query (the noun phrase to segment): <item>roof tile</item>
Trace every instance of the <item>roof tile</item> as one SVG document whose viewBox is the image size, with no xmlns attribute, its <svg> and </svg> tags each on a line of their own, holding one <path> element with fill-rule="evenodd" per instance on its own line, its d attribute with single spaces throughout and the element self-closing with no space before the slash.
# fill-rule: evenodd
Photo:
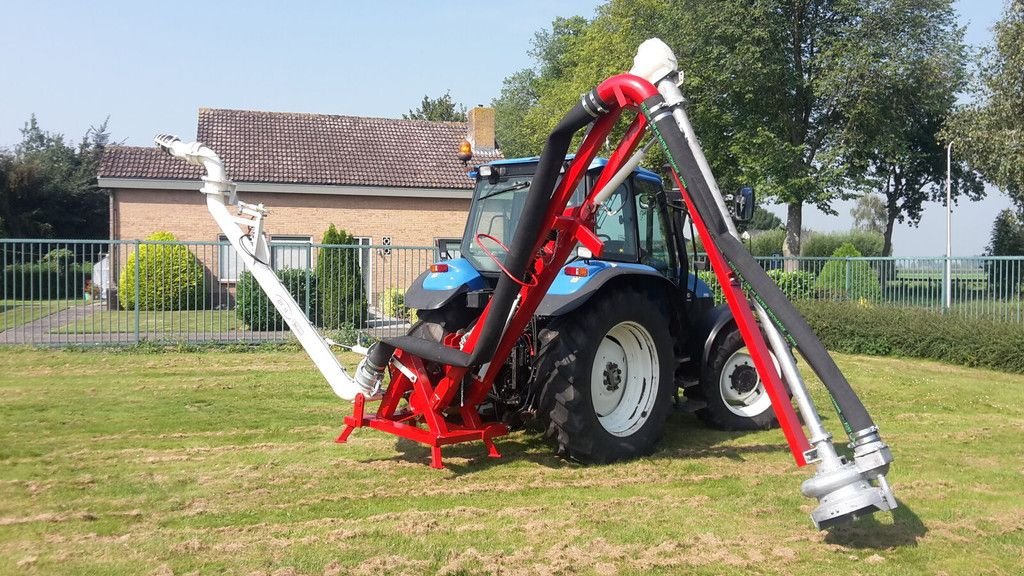
<svg viewBox="0 0 1024 576">
<path fill-rule="evenodd" d="M 469 189 L 474 183 L 465 175 L 469 168 L 456 158 L 459 143 L 467 136 L 466 122 L 441 122 L 329 115 L 200 108 L 198 122 L 198 140 L 210 146 L 224 159 L 229 174 L 235 181 L 268 183 Z M 198 179 L 201 171 L 153 148 L 112 146 L 105 151 L 98 176 L 109 178 Z M 501 158 L 500 151 L 474 154 L 473 164 Z"/>
</svg>

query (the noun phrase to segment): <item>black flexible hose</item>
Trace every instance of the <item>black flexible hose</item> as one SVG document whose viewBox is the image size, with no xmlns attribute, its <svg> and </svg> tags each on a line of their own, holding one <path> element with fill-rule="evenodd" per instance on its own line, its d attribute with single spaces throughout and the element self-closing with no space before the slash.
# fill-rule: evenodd
<svg viewBox="0 0 1024 576">
<path fill-rule="evenodd" d="M 691 149 L 671 114 L 662 113 L 650 123 L 669 155 L 676 173 L 682 178 L 692 201 L 719 249 L 734 268 L 753 289 L 774 316 L 790 334 L 814 371 L 833 397 L 841 416 L 855 433 L 873 427 L 874 423 L 863 404 L 809 325 L 741 243 L 729 233 L 728 227 L 712 198 L 710 188 L 704 178 Z M 664 102 L 662 96 L 654 96 L 643 103 L 644 114 L 651 120 L 651 111 Z"/>
</svg>

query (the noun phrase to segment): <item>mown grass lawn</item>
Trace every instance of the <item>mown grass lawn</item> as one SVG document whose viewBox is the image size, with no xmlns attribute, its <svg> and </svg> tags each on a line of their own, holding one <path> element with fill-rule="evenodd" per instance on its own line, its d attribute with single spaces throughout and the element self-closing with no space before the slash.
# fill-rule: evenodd
<svg viewBox="0 0 1024 576">
<path fill-rule="evenodd" d="M 19 300 L 0 300 L 0 331 L 20 326 L 66 309 L 72 305 L 77 304 L 77 300 L 45 300 L 41 301 Z"/>
<path fill-rule="evenodd" d="M 672 414 L 666 438 L 652 457 L 608 466 L 583 467 L 556 459 L 540 436 L 520 431 L 498 442 L 506 458 L 488 461 L 481 445 L 456 446 L 447 452 L 448 471 L 430 470 L 427 449 L 371 430 L 358 430 L 348 445 L 333 444 L 347 406 L 335 398 L 301 352 L 148 353 L 0 349 L 0 574 L 182 574 L 186 573 L 347 574 L 1021 574 L 1024 562 L 1024 377 L 918 361 L 839 356 L 839 362 L 874 414 L 896 456 L 890 478 L 902 508 L 829 533 L 814 530 L 807 516 L 814 504 L 801 496 L 798 487 L 811 471 L 795 468 L 778 430 L 747 435 L 706 431 L 689 414 Z M 834 433 L 840 430 L 834 417 L 827 421 Z"/>
<path fill-rule="evenodd" d="M 185 334 L 213 334 L 247 328 L 245 324 L 239 321 L 234 310 L 184 310 L 180 311 L 139 311 L 138 316 L 138 330 L 143 334 L 167 332 Z M 136 312 L 132 310 L 99 310 L 94 313 L 53 332 L 65 334 L 89 334 L 132 333 L 136 332 Z"/>
</svg>

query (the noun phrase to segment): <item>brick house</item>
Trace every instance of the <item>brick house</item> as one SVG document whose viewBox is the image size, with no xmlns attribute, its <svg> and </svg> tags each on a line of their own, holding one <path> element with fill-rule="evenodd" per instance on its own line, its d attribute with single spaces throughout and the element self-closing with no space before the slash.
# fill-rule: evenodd
<svg viewBox="0 0 1024 576">
<path fill-rule="evenodd" d="M 249 203 L 262 203 L 271 211 L 264 223 L 272 242 L 317 243 L 331 222 L 368 245 L 427 246 L 461 236 L 474 182 L 466 174 L 474 165 L 502 157 L 494 142 L 494 109 L 479 107 L 469 110 L 469 122 L 445 122 L 201 108 L 198 113 L 197 138 L 218 152 L 238 187 L 239 197 Z M 212 242 L 224 238 L 206 210 L 204 196 L 198 192 L 200 170 L 164 154 L 155 147 L 111 146 L 106 150 L 98 172 L 99 186 L 110 191 L 110 231 L 112 240 L 144 239 L 155 231 L 171 231 L 179 240 Z M 221 254 L 219 264 L 200 254 L 212 276 L 229 283 L 237 272 Z M 473 158 L 468 164 L 457 159 L 460 143 L 465 139 L 473 145 Z"/>
</svg>

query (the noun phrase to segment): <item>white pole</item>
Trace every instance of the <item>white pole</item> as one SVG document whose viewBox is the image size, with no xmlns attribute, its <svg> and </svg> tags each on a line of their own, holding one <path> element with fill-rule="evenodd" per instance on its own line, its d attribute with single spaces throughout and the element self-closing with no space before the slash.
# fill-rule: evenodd
<svg viewBox="0 0 1024 576">
<path fill-rule="evenodd" d="M 951 214 L 951 149 L 954 141 L 950 141 L 947 146 L 947 167 L 946 200 L 947 215 L 946 222 L 946 249 L 945 272 L 945 297 L 944 308 L 948 311 L 951 307 L 952 298 L 951 281 L 951 225 L 952 221 Z"/>
</svg>

